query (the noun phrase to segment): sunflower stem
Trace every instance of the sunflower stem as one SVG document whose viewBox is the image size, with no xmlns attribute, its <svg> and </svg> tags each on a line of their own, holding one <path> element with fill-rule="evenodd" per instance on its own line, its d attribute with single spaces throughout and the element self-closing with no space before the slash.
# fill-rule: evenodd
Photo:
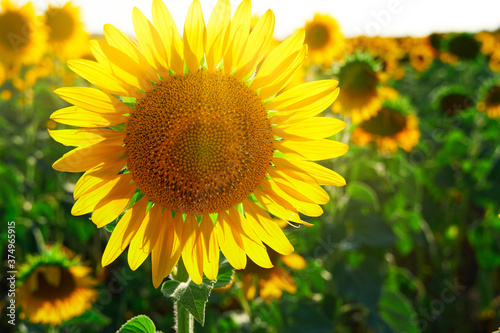
<svg viewBox="0 0 500 333">
<path fill-rule="evenodd" d="M 178 333 L 194 333 L 194 323 L 193 316 L 184 308 L 178 305 L 178 302 L 175 302 L 175 312 L 176 314 L 175 318 L 177 330 Z M 175 279 L 180 282 L 187 282 L 189 279 L 189 275 L 185 267 L 181 258 L 178 262 L 177 267 L 177 272 L 175 275 Z"/>
</svg>

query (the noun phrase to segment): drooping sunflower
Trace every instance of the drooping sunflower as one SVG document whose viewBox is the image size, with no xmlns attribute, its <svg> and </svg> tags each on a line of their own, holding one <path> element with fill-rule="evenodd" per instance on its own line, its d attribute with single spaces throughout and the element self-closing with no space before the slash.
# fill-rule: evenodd
<svg viewBox="0 0 500 333">
<path fill-rule="evenodd" d="M 306 57 L 305 30 L 297 31 L 265 57 L 274 30 L 274 13 L 269 10 L 260 19 L 250 34 L 250 0 L 241 1 L 231 21 L 229 0 L 219 0 L 206 26 L 199 1 L 193 0 L 187 15 L 182 40 L 167 8 L 161 0 L 153 0 L 153 24 L 136 7 L 132 13 L 137 43 L 111 25 L 104 26 L 105 41 L 91 42 L 97 61 L 79 60 L 67 62 L 70 68 L 100 89 L 70 87 L 56 90 L 57 95 L 75 105 L 52 113 L 51 118 L 57 122 L 82 128 L 50 131 L 53 138 L 65 145 L 78 146 L 53 164 L 55 170 L 85 173 L 74 187 L 75 204 L 72 210 L 73 215 L 92 213 L 92 221 L 100 228 L 114 221 L 125 211 L 117 223 L 102 257 L 102 265 L 111 264 L 129 245 L 128 260 L 133 271 L 152 253 L 153 285 L 158 286 L 181 258 L 194 283 L 201 283 L 203 274 L 214 280 L 218 273 L 219 248 L 234 268 L 244 269 L 248 257 L 258 265 L 269 269 L 272 265 L 263 242 L 281 254 L 289 254 L 294 250 L 280 228 L 268 214 L 297 223 L 303 223 L 299 213 L 315 217 L 322 214 L 321 205 L 329 200 L 328 194 L 319 186 L 327 184 L 341 186 L 346 182 L 340 175 L 313 162 L 343 155 L 349 148 L 344 144 L 326 139 L 344 128 L 343 121 L 315 116 L 328 107 L 338 96 L 337 80 L 328 80 L 305 83 L 274 97 L 292 78 Z M 124 96 L 127 104 L 112 95 Z"/>
<path fill-rule="evenodd" d="M 345 63 L 340 69 L 338 75 L 342 91 L 338 99 L 331 109 L 336 113 L 342 112 L 343 115 L 350 115 L 352 122 L 356 124 L 373 116 L 379 109 L 381 105 L 381 90 L 380 81 L 376 67 L 372 57 L 365 53 L 359 53 L 347 58 Z"/>
<path fill-rule="evenodd" d="M 484 112 L 491 118 L 500 118 L 500 84 L 491 82 L 486 82 L 483 86 L 479 92 L 480 100 L 477 104 L 477 110 Z"/>
<path fill-rule="evenodd" d="M 44 15 L 44 21 L 48 31 L 48 41 L 53 55 L 63 60 L 82 57 L 88 49 L 89 35 L 84 29 L 83 23 L 81 19 L 80 9 L 70 2 L 66 2 L 63 7 L 57 7 L 49 5 Z"/>
<path fill-rule="evenodd" d="M 305 259 L 297 253 L 293 253 L 289 255 L 281 255 L 275 251 L 269 250 L 269 255 L 274 267 L 270 268 L 264 268 L 257 265 L 250 260 L 245 269 L 237 272 L 241 277 L 241 283 L 244 295 L 248 300 L 252 300 L 258 292 L 259 296 L 266 302 L 270 302 L 281 298 L 283 291 L 293 294 L 296 292 L 296 285 L 292 276 L 285 268 L 278 264 L 278 260 L 292 269 L 301 270 L 306 267 Z"/>
<path fill-rule="evenodd" d="M 41 21 L 37 17 L 32 3 L 28 2 L 20 8 L 8 0 L 2 0 L 0 3 L 0 59 L 9 67 L 14 67 L 22 65 L 36 64 L 46 51 L 46 32 L 42 25 Z"/>
<path fill-rule="evenodd" d="M 418 119 L 412 112 L 411 107 L 407 101 L 400 98 L 399 94 L 391 88 L 386 88 L 383 95 L 383 104 L 375 116 L 359 124 L 354 130 L 352 134 L 352 142 L 357 145 L 362 146 L 366 145 L 371 142 L 375 143 L 378 151 L 384 154 L 396 152 L 399 147 L 409 152 L 417 145 L 420 137 L 420 132 L 418 128 Z"/>
<path fill-rule="evenodd" d="M 30 322 L 46 324 L 54 326 L 64 321 L 80 315 L 86 310 L 91 308 L 91 303 L 97 298 L 97 292 L 94 288 L 96 280 L 89 276 L 91 269 L 80 264 L 80 258 L 76 256 L 68 249 L 55 246 L 45 250 L 41 255 L 28 256 L 26 263 L 21 266 L 18 277 L 18 304 L 22 309 L 22 316 L 27 317 Z"/>
<path fill-rule="evenodd" d="M 316 64 L 321 66 L 326 65 L 330 65 L 332 61 L 339 60 L 343 57 L 345 49 L 345 42 L 344 37 L 336 20 L 329 15 L 316 13 L 311 21 L 306 22 L 305 27 L 306 36 L 305 41 L 309 48 L 308 59 L 308 63 Z"/>
</svg>

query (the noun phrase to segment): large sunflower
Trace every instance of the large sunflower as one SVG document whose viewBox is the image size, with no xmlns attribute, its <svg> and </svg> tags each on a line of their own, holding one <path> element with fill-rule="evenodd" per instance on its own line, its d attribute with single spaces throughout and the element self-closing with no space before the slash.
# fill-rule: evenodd
<svg viewBox="0 0 500 333">
<path fill-rule="evenodd" d="M 35 64 L 44 55 L 46 47 L 45 41 L 46 39 L 46 32 L 41 24 L 40 20 L 36 17 L 34 7 L 30 1 L 21 7 L 18 7 L 9 0 L 2 0 L 0 3 L 1 7 L 0 12 L 0 57 L 9 67 L 19 65 Z"/>
<path fill-rule="evenodd" d="M 316 14 L 311 21 L 306 22 L 305 27 L 306 36 L 305 43 L 309 46 L 308 62 L 318 65 L 330 65 L 333 60 L 340 60 L 343 56 L 345 47 L 345 43 L 343 35 L 340 30 L 340 28 L 335 19 L 328 15 L 324 14 Z"/>
<path fill-rule="evenodd" d="M 484 112 L 491 118 L 500 118 L 500 84 L 494 84 L 488 83 L 484 85 L 479 94 L 480 96 L 480 100 L 477 105 L 477 110 Z"/>
<path fill-rule="evenodd" d="M 356 124 L 371 117 L 376 114 L 381 105 L 381 101 L 380 97 L 383 89 L 380 85 L 380 80 L 371 56 L 364 53 L 362 54 L 357 54 L 347 59 L 345 64 L 340 69 L 338 75 L 342 90 L 338 100 L 332 107 L 332 111 L 336 113 L 340 112 L 344 115 L 350 115 L 353 122 Z"/>
<path fill-rule="evenodd" d="M 357 145 L 363 146 L 371 142 L 375 143 L 379 152 L 384 153 L 391 153 L 397 151 L 399 146 L 409 153 L 417 144 L 420 137 L 420 132 L 418 128 L 418 119 L 414 114 L 408 113 L 411 111 L 407 102 L 399 98 L 399 94 L 390 88 L 386 88 L 386 92 L 384 94 L 382 106 L 374 117 L 364 121 L 355 128 L 352 135 L 352 142 Z"/>
<path fill-rule="evenodd" d="M 307 50 L 304 30 L 297 31 L 264 58 L 273 36 L 274 14 L 269 10 L 263 15 L 250 34 L 250 0 L 241 1 L 231 21 L 229 0 L 219 0 L 206 26 L 199 1 L 193 0 L 187 15 L 182 40 L 169 12 L 161 0 L 153 0 L 153 25 L 136 7 L 132 13 L 138 43 L 111 25 L 104 26 L 105 41 L 91 42 L 97 62 L 86 60 L 69 61 L 68 67 L 102 90 L 87 88 L 60 88 L 55 93 L 75 105 L 55 112 L 50 118 L 61 123 L 83 128 L 51 131 L 52 138 L 66 145 L 79 146 L 54 163 L 54 168 L 61 171 L 86 172 L 75 185 L 73 215 L 92 213 L 92 221 L 100 228 L 114 221 L 126 210 L 117 223 L 102 257 L 103 266 L 112 263 L 129 245 L 128 260 L 133 271 L 152 253 L 153 284 L 157 287 L 172 270 L 181 256 L 189 274 L 195 283 L 201 283 L 203 272 L 210 279 L 215 279 L 218 271 L 219 247 L 235 269 L 245 268 L 248 257 L 261 267 L 273 267 L 263 242 L 279 253 L 290 254 L 294 249 L 269 214 L 288 221 L 303 223 L 298 212 L 311 216 L 322 215 L 321 205 L 329 200 L 328 194 L 318 185 L 344 185 L 345 181 L 340 175 L 313 162 L 343 155 L 348 150 L 345 144 L 326 139 L 344 128 L 343 121 L 315 116 L 331 104 L 338 95 L 337 81 L 327 80 L 302 84 L 274 97 L 290 80 L 303 63 Z M 126 96 L 127 105 L 112 95 Z"/>
<path fill-rule="evenodd" d="M 18 294 L 18 304 L 22 309 L 22 316 L 34 323 L 57 325 L 64 321 L 80 315 L 86 310 L 91 308 L 91 303 L 96 299 L 97 291 L 93 288 L 96 283 L 95 279 L 89 277 L 90 268 L 79 264 L 79 257 L 74 257 L 73 253 L 67 249 L 57 246 L 46 250 L 41 256 L 28 256 L 27 262 L 20 268 Z"/>
<path fill-rule="evenodd" d="M 50 4 L 44 15 L 45 24 L 49 31 L 48 40 L 53 55 L 65 60 L 78 57 L 82 57 L 88 49 L 89 34 L 84 29 L 83 24 L 80 18 L 80 11 L 78 7 L 74 6 L 71 2 L 67 2 L 61 7 L 55 7 Z"/>
</svg>

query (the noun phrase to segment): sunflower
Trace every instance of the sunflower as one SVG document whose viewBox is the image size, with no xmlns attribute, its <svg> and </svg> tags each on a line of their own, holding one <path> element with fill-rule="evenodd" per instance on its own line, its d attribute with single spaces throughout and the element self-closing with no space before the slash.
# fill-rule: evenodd
<svg viewBox="0 0 500 333">
<path fill-rule="evenodd" d="M 22 309 L 22 317 L 27 316 L 29 321 L 36 323 L 49 324 L 53 326 L 60 324 L 64 321 L 80 315 L 86 310 L 91 308 L 91 303 L 96 299 L 97 291 L 93 288 L 96 283 L 95 279 L 89 277 L 90 268 L 79 264 L 80 257 L 75 257 L 70 250 L 57 246 L 47 249 L 43 254 L 36 256 L 28 256 L 27 261 L 20 269 L 18 277 L 19 284 L 18 291 L 18 304 Z"/>
<path fill-rule="evenodd" d="M 307 266 L 304 258 L 298 254 L 294 253 L 287 255 L 281 255 L 275 251 L 269 250 L 269 255 L 274 267 L 270 268 L 263 268 L 257 265 L 250 260 L 244 270 L 237 271 L 241 276 L 241 283 L 244 295 L 248 300 L 252 300 L 256 296 L 258 286 L 259 291 L 259 295 L 264 301 L 269 302 L 280 299 L 282 295 L 283 291 L 293 294 L 296 292 L 296 285 L 294 279 L 286 269 L 276 263 L 280 261 L 291 269 L 302 270 Z"/>
<path fill-rule="evenodd" d="M 340 28 L 335 19 L 328 15 L 320 14 L 316 13 L 311 21 L 306 22 L 305 27 L 306 36 L 305 41 L 309 48 L 308 61 L 313 64 L 329 66 L 332 61 L 339 60 L 344 56 L 345 43 L 343 35 L 340 30 Z"/>
<path fill-rule="evenodd" d="M 450 38 L 448 42 L 448 52 L 460 59 L 467 60 L 471 60 L 475 59 L 479 52 L 481 48 L 479 42 L 475 39 L 473 35 L 467 34 L 463 34 L 455 35 Z"/>
<path fill-rule="evenodd" d="M 83 56 L 88 49 L 86 45 L 88 45 L 89 37 L 88 33 L 84 29 L 80 16 L 80 9 L 70 2 L 66 2 L 63 7 L 55 7 L 50 4 L 44 15 L 44 19 L 48 32 L 48 42 L 51 48 L 52 54 L 64 60 Z"/>
<path fill-rule="evenodd" d="M 413 68 L 417 71 L 422 72 L 428 69 L 432 63 L 435 57 L 435 52 L 431 46 L 426 42 L 428 41 L 424 39 L 420 39 L 415 42 L 413 46 L 409 52 L 409 56 L 410 62 Z"/>
<path fill-rule="evenodd" d="M 420 132 L 418 128 L 418 118 L 414 115 L 408 113 L 412 110 L 407 102 L 399 97 L 397 92 L 387 87 L 387 91 L 383 99 L 383 104 L 375 116 L 359 124 L 354 130 L 352 136 L 352 142 L 357 145 L 363 146 L 371 142 L 375 142 L 379 152 L 384 153 L 389 153 L 396 152 L 399 146 L 409 153 L 418 142 L 420 137 Z"/>
<path fill-rule="evenodd" d="M 440 110 L 442 114 L 448 117 L 454 116 L 463 111 L 467 109 L 473 105 L 473 101 L 469 96 L 464 88 L 460 85 L 454 85 L 452 86 L 446 86 L 442 88 L 437 92 L 437 96 L 434 100 L 433 106 L 435 110 Z"/>
<path fill-rule="evenodd" d="M 345 144 L 326 139 L 346 127 L 342 121 L 317 116 L 339 96 L 338 81 L 328 80 L 305 83 L 274 97 L 292 78 L 306 57 L 305 31 L 300 29 L 264 58 L 273 36 L 274 14 L 269 10 L 263 15 L 250 34 L 250 0 L 241 1 L 231 21 L 229 0 L 219 0 L 206 26 L 199 1 L 193 0 L 188 12 L 182 40 L 167 8 L 161 0 L 153 0 L 153 25 L 136 7 L 132 13 L 137 43 L 111 25 L 104 26 L 105 41 L 91 43 L 97 61 L 79 60 L 67 62 L 71 69 L 101 89 L 74 87 L 57 89 L 56 93 L 74 106 L 55 111 L 50 117 L 57 122 L 82 128 L 50 131 L 53 138 L 64 144 L 79 147 L 66 154 L 52 165 L 57 171 L 86 172 L 75 185 L 73 215 L 92 213 L 92 221 L 100 228 L 116 220 L 125 211 L 117 223 L 102 257 L 103 266 L 112 262 L 129 246 L 128 259 L 131 269 L 136 270 L 151 253 L 152 257 L 153 284 L 157 287 L 172 270 L 181 257 L 192 280 L 201 284 L 203 273 L 213 281 L 218 273 L 219 247 L 233 268 L 244 269 L 248 257 L 263 268 L 273 267 L 263 242 L 281 254 L 290 254 L 294 249 L 269 213 L 284 220 L 310 225 L 298 215 L 318 216 L 322 214 L 321 205 L 329 200 L 328 194 L 319 185 L 345 186 L 345 180 L 338 174 L 313 162 L 343 155 L 349 149 Z M 112 95 L 124 96 L 125 103 Z M 257 72 L 254 67 L 262 61 Z"/>
<path fill-rule="evenodd" d="M 490 55 L 498 48 L 499 44 L 498 36 L 493 33 L 486 31 L 482 31 L 480 32 L 475 34 L 475 38 L 481 45 L 481 53 L 485 55 Z"/>
<path fill-rule="evenodd" d="M 36 64 L 40 58 L 44 55 L 46 46 L 45 42 L 46 38 L 46 32 L 40 21 L 36 16 L 33 5 L 30 1 L 21 7 L 18 7 L 9 0 L 2 0 L 0 3 L 1 7 L 0 12 L 0 58 L 10 67 L 22 65 Z"/>
<path fill-rule="evenodd" d="M 496 72 L 500 72 L 500 50 L 497 49 L 491 54 L 489 62 L 489 66 L 492 71 Z"/>
<path fill-rule="evenodd" d="M 373 59 L 370 55 L 362 53 L 358 53 L 346 59 L 346 63 L 340 68 L 338 75 L 342 91 L 337 102 L 332 106 L 332 111 L 336 113 L 340 112 L 344 115 L 350 115 L 353 122 L 356 124 L 371 117 L 376 114 L 381 105 L 380 95 L 383 88 L 379 86 L 380 80 Z"/>
<path fill-rule="evenodd" d="M 500 118 L 500 84 L 493 84 L 489 82 L 483 85 L 483 87 L 479 93 L 480 97 L 480 100 L 477 105 L 477 110 L 484 112 L 491 118 Z"/>
</svg>

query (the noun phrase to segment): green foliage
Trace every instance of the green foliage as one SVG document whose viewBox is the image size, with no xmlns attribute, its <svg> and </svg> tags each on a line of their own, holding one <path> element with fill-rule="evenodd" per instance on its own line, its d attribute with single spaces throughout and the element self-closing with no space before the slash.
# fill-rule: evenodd
<svg viewBox="0 0 500 333">
<path fill-rule="evenodd" d="M 148 317 L 144 315 L 140 315 L 131 319 L 124 324 L 116 333 L 155 333 L 157 332 L 154 324 L 152 320 Z"/>
</svg>

